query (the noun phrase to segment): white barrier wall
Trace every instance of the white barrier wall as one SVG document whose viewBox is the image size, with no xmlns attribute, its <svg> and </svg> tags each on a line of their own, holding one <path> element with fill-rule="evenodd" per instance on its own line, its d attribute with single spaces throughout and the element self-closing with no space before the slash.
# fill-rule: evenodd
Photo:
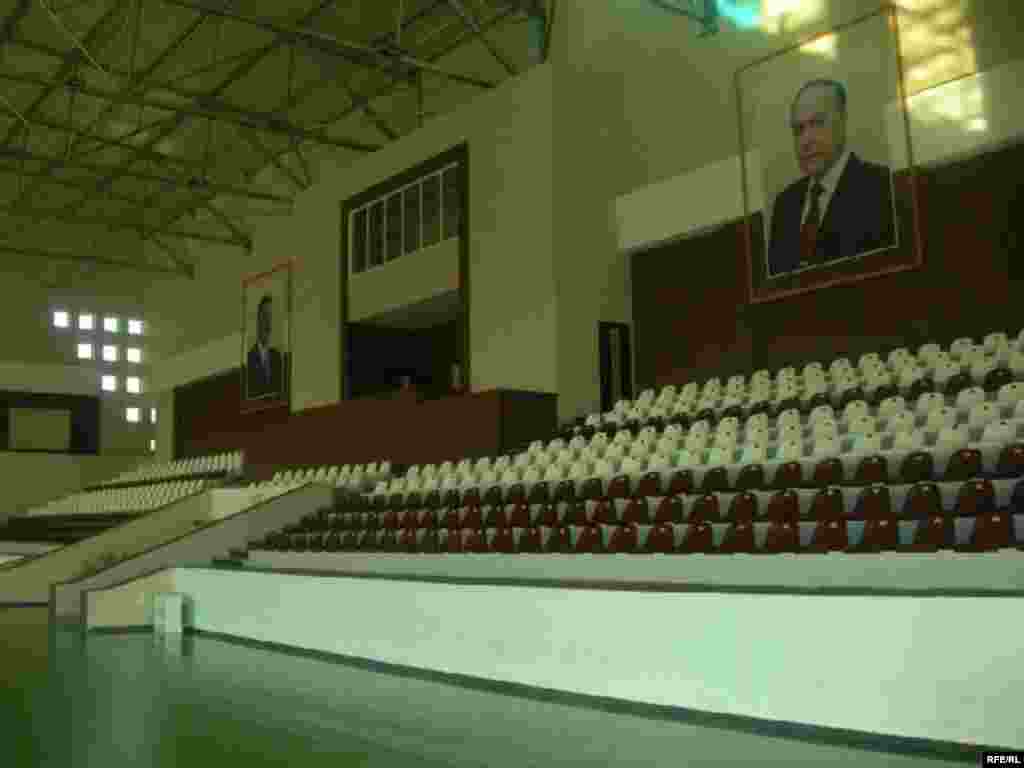
<svg viewBox="0 0 1024 768">
<path fill-rule="evenodd" d="M 394 664 L 631 701 L 916 738 L 1016 747 L 1024 745 L 1018 702 L 1024 700 L 1024 670 L 1018 662 L 1024 652 L 1024 597 L 885 597 L 682 593 L 453 584 L 178 568 L 172 588 L 188 595 L 196 629 Z"/>
</svg>

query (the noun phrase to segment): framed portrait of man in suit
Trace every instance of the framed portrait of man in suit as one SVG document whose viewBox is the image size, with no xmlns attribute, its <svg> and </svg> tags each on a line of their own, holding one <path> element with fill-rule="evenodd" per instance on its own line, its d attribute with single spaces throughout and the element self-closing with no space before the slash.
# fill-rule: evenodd
<svg viewBox="0 0 1024 768">
<path fill-rule="evenodd" d="M 278 266 L 267 272 L 243 278 L 242 305 L 242 395 L 241 399 L 243 411 L 288 406 L 290 401 L 291 345 L 291 262 Z"/>
<path fill-rule="evenodd" d="M 744 209 L 744 243 L 748 262 L 750 302 L 757 303 L 917 267 L 922 263 L 916 178 L 905 97 L 899 39 L 899 13 L 895 7 L 885 7 L 741 68 L 735 78 L 739 126 L 741 179 Z"/>
</svg>

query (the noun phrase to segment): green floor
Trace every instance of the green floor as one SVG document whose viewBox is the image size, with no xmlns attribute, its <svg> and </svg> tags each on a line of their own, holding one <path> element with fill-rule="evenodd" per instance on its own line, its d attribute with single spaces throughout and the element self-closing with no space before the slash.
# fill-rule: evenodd
<svg viewBox="0 0 1024 768">
<path fill-rule="evenodd" d="M 763 765 L 796 766 L 839 765 L 887 768 L 973 764 L 974 758 L 895 754 L 875 745 L 854 746 L 732 730 L 665 718 L 648 717 L 447 684 L 440 681 L 387 674 L 326 659 L 269 650 L 207 637 L 167 637 L 145 633 L 83 636 L 73 627 L 48 628 L 45 609 L 0 609 L 0 767 L 49 766 L 75 768 L 134 766 L 238 767 L 461 766 L 660 766 Z"/>
</svg>

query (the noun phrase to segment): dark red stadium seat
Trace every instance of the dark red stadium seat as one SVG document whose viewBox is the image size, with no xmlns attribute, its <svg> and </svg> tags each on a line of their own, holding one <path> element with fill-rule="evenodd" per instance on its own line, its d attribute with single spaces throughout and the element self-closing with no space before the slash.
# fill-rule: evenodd
<svg viewBox="0 0 1024 768">
<path fill-rule="evenodd" d="M 492 506 L 487 508 L 483 515 L 483 525 L 487 528 L 499 528 L 509 526 L 510 522 L 507 517 L 506 512 L 506 504 Z"/>
<path fill-rule="evenodd" d="M 654 524 L 660 524 L 664 523 L 673 524 L 682 524 L 684 521 L 684 506 L 683 497 L 677 496 L 668 496 L 663 498 L 659 501 L 655 511 Z"/>
<path fill-rule="evenodd" d="M 842 462 L 838 458 L 830 457 L 818 461 L 815 466 L 812 477 L 812 486 L 819 488 L 823 488 L 833 485 L 841 485 L 844 481 L 844 467 Z"/>
<path fill-rule="evenodd" d="M 558 506 L 552 503 L 542 504 L 538 520 L 539 525 L 547 527 L 553 527 L 560 524 L 560 512 Z"/>
<path fill-rule="evenodd" d="M 417 539 L 418 533 L 417 528 L 403 528 L 399 540 L 399 547 L 401 551 L 408 553 L 415 553 L 419 551 Z"/>
<path fill-rule="evenodd" d="M 673 525 L 667 523 L 653 525 L 647 533 L 646 539 L 644 543 L 644 551 L 651 553 L 660 553 L 667 554 L 675 552 L 674 535 Z"/>
<path fill-rule="evenodd" d="M 727 515 L 728 519 L 735 523 L 752 523 L 757 516 L 758 506 L 758 500 L 756 496 L 749 492 L 742 492 L 737 494 L 732 498 Z"/>
<path fill-rule="evenodd" d="M 931 482 L 923 482 L 913 485 L 908 491 L 900 516 L 904 518 L 919 519 L 928 519 L 934 517 L 943 517 L 942 497 L 937 485 Z"/>
<path fill-rule="evenodd" d="M 766 512 L 766 516 L 769 521 L 775 523 L 791 523 L 795 525 L 799 519 L 799 498 L 796 492 L 791 489 L 776 491 L 770 499 Z"/>
<path fill-rule="evenodd" d="M 387 529 L 397 529 L 399 526 L 399 516 L 397 511 L 392 509 L 385 509 L 380 513 L 382 526 Z"/>
<path fill-rule="evenodd" d="M 966 480 L 980 475 L 982 463 L 982 453 L 977 449 L 963 448 L 956 451 L 951 457 L 943 477 L 947 481 L 959 481 Z"/>
<path fill-rule="evenodd" d="M 474 529 L 483 527 L 483 510 L 477 506 L 471 506 L 461 509 L 460 526 L 465 529 Z"/>
<path fill-rule="evenodd" d="M 812 501 L 809 516 L 817 522 L 842 519 L 845 517 L 844 500 L 842 492 L 837 487 L 829 487 L 821 490 L 815 495 Z M 796 519 L 793 515 L 791 508 L 783 518 L 795 523 Z M 792 501 L 787 503 L 791 505 Z"/>
<path fill-rule="evenodd" d="M 623 523 L 648 524 L 651 522 L 650 516 L 649 505 L 647 498 L 633 498 L 628 503 L 623 513 Z"/>
<path fill-rule="evenodd" d="M 462 506 L 479 506 L 482 502 L 480 495 L 480 489 L 474 486 L 463 490 L 462 495 Z"/>
<path fill-rule="evenodd" d="M 648 472 L 642 476 L 638 482 L 637 487 L 634 493 L 634 497 L 641 497 L 660 496 L 662 492 L 661 483 L 661 473 L 657 472 Z"/>
<path fill-rule="evenodd" d="M 485 553 L 491 551 L 488 540 L 487 532 L 481 528 L 468 529 L 464 532 L 463 549 L 466 552 L 479 553 Z"/>
<path fill-rule="evenodd" d="M 583 526 L 578 527 L 576 531 L 575 544 L 573 548 L 576 553 L 605 553 L 605 546 L 602 526 L 593 524 Z"/>
<path fill-rule="evenodd" d="M 796 461 L 793 461 L 784 463 L 777 467 L 771 483 L 773 489 L 780 490 L 801 487 L 803 484 L 803 468 L 800 462 Z"/>
<path fill-rule="evenodd" d="M 612 528 L 612 532 L 608 546 L 609 551 L 615 553 L 636 553 L 639 549 L 639 536 L 638 527 L 634 524 L 627 523 Z"/>
<path fill-rule="evenodd" d="M 712 524 L 708 522 L 702 521 L 689 523 L 684 530 L 683 539 L 678 549 L 680 553 L 690 554 L 695 553 L 710 553 L 714 552 Z"/>
<path fill-rule="evenodd" d="M 582 526 L 586 525 L 590 522 L 588 514 L 587 502 L 573 502 L 565 504 L 564 524 L 572 526 Z"/>
<path fill-rule="evenodd" d="M 868 485 L 876 483 L 886 483 L 888 480 L 888 463 L 884 457 L 877 455 L 865 456 L 858 464 L 853 477 L 853 484 L 858 485 Z"/>
<path fill-rule="evenodd" d="M 510 527 L 498 526 L 493 529 L 493 535 L 491 545 L 492 551 L 507 554 L 512 554 L 516 552 L 516 548 L 513 531 Z"/>
<path fill-rule="evenodd" d="M 952 518 L 946 517 L 940 514 L 931 516 L 924 520 L 915 521 L 915 526 L 911 543 L 905 547 L 900 547 L 906 551 L 919 552 L 933 552 L 952 547 L 954 539 L 954 526 Z"/>
<path fill-rule="evenodd" d="M 831 519 L 815 523 L 813 535 L 807 551 L 815 553 L 822 553 L 830 551 L 841 551 L 846 549 L 848 545 L 847 530 L 847 523 L 845 519 Z"/>
<path fill-rule="evenodd" d="M 607 497 L 613 499 L 621 499 L 628 498 L 631 493 L 631 481 L 628 475 L 621 474 L 612 478 L 608 484 Z"/>
<path fill-rule="evenodd" d="M 688 494 L 694 492 L 694 479 L 692 470 L 686 469 L 680 469 L 673 472 L 669 480 L 669 486 L 667 490 L 668 495 Z"/>
<path fill-rule="evenodd" d="M 623 500 L 602 500 L 595 502 L 589 502 L 593 504 L 592 519 L 594 523 L 606 525 L 616 525 L 620 522 L 619 515 L 619 510 L 624 504 Z"/>
<path fill-rule="evenodd" d="M 456 528 L 446 528 L 443 540 L 443 547 L 445 552 L 452 553 L 459 553 L 463 552 L 463 534 L 462 529 Z"/>
<path fill-rule="evenodd" d="M 694 501 L 687 520 L 692 523 L 699 522 L 715 522 L 719 521 L 721 517 L 719 495 L 712 493 L 706 493 L 698 496 Z"/>
<path fill-rule="evenodd" d="M 521 529 L 517 544 L 517 548 L 520 553 L 538 553 L 542 551 L 541 540 L 541 528 L 534 526 L 529 526 Z"/>
<path fill-rule="evenodd" d="M 723 554 L 744 553 L 752 553 L 756 551 L 753 523 L 747 519 L 731 524 L 718 551 Z"/>
<path fill-rule="evenodd" d="M 447 528 L 459 528 L 462 524 L 462 509 L 457 507 L 453 507 L 443 511 L 440 521 L 440 526 Z"/>
<path fill-rule="evenodd" d="M 524 528 L 531 526 L 530 511 L 530 507 L 523 502 L 512 505 L 506 505 L 506 513 L 511 527 Z"/>
<path fill-rule="evenodd" d="M 857 498 L 852 517 L 861 520 L 895 520 L 896 515 L 892 508 L 891 492 L 886 485 L 877 484 L 864 489 L 860 493 Z M 928 499 L 932 499 L 927 486 L 922 486 L 920 493 L 926 493 Z"/>
<path fill-rule="evenodd" d="M 1012 518 L 1005 510 L 1000 510 L 996 502 L 995 491 L 992 481 L 979 479 L 964 483 L 957 496 L 956 515 L 975 519 L 968 544 L 956 548 L 970 551 L 984 551 L 1013 546 Z"/>
</svg>

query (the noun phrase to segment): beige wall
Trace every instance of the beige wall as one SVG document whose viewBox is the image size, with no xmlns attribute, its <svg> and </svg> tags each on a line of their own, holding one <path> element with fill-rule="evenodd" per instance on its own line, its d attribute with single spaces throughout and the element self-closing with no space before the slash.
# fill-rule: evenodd
<svg viewBox="0 0 1024 768">
<path fill-rule="evenodd" d="M 85 456 L 62 454 L 0 452 L 0 476 L 3 480 L 2 508 L 0 512 L 15 513 L 81 489 L 86 486 L 104 481 L 138 466 L 141 460 L 137 457 L 119 456 Z"/>
<path fill-rule="evenodd" d="M 181 352 L 238 333 L 240 278 L 287 258 L 296 258 L 293 408 L 338 399 L 339 201 L 464 140 L 470 146 L 472 385 L 558 390 L 562 418 L 593 410 L 598 404 L 597 322 L 632 320 L 628 258 L 619 251 L 614 200 L 632 191 L 734 158 L 738 151 L 733 74 L 740 66 L 879 7 L 873 0 L 804 0 L 799 3 L 763 3 L 793 9 L 786 17 L 768 17 L 755 29 L 738 29 L 725 22 L 717 36 L 698 38 L 693 23 L 636 0 L 567 0 L 559 4 L 549 62 L 469 101 L 373 155 L 337 160 L 311 152 L 318 184 L 297 197 L 294 215 L 249 219 L 256 251 L 248 256 L 223 247 L 195 250 L 201 264 L 197 283 L 162 281 L 154 290 L 167 350 Z M 951 36 L 957 51 L 913 87 L 920 88 L 1024 56 L 1024 38 L 1015 34 L 1017 7 L 1012 1 L 908 0 L 904 40 L 908 71 L 935 64 Z M 679 199 L 680 219 L 703 199 Z M 237 356 L 225 355 L 219 369 L 237 366 Z M 937 19 L 948 25 L 936 32 Z"/>
<path fill-rule="evenodd" d="M 412 255 L 351 276 L 349 286 L 349 321 L 357 322 L 391 310 L 408 306 L 459 289 L 459 239 L 450 238 L 420 251 Z"/>
</svg>

